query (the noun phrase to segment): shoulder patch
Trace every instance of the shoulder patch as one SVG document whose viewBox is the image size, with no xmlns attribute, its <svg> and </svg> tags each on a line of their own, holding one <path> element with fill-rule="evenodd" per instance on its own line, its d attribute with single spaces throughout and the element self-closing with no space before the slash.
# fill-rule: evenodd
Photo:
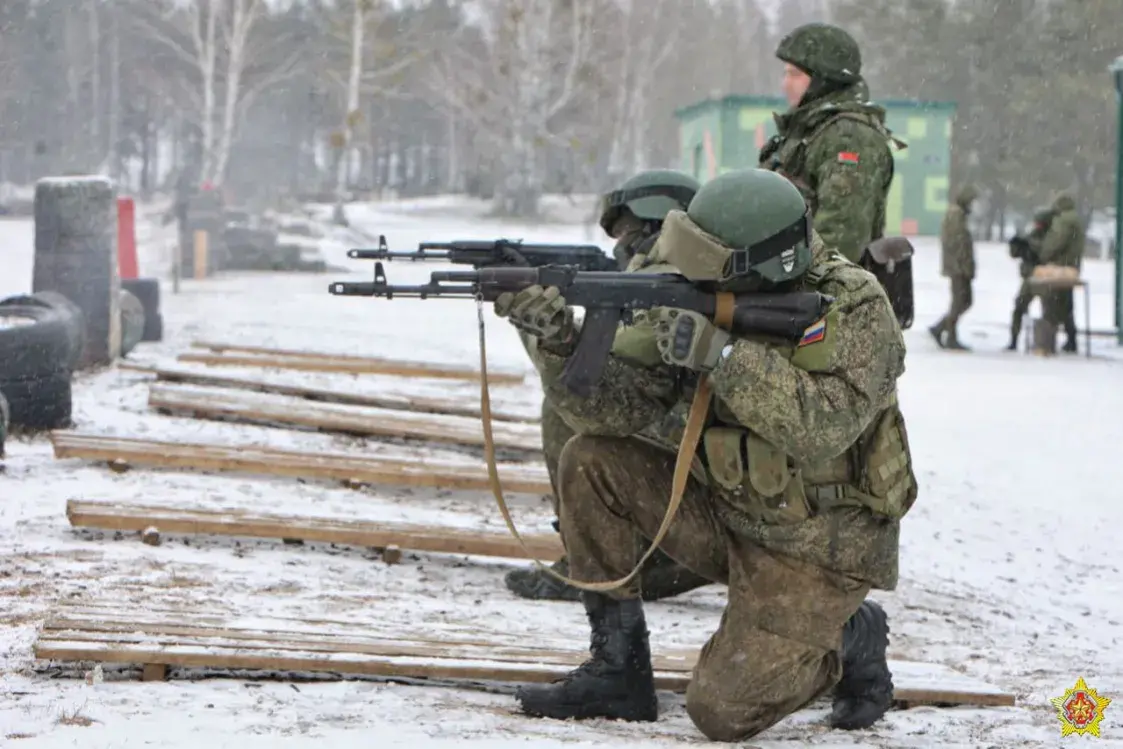
<svg viewBox="0 0 1123 749">
<path fill-rule="evenodd" d="M 797 346 L 797 348 L 809 345 L 823 341 L 826 337 L 827 325 L 827 318 L 825 317 L 807 328 Z"/>
<path fill-rule="evenodd" d="M 859 163 L 859 154 L 855 152 L 846 151 L 838 153 L 837 159 L 839 163 L 858 165 Z"/>
</svg>

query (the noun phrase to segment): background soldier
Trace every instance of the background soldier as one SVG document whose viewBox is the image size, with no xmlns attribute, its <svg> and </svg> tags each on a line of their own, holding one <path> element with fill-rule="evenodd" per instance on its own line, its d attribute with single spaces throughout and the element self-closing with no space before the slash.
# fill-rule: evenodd
<svg viewBox="0 0 1123 749">
<path fill-rule="evenodd" d="M 498 302 L 518 328 L 539 339 L 544 385 L 553 404 L 579 432 L 563 449 L 559 468 L 560 520 L 573 574 L 582 581 L 610 581 L 630 573 L 661 522 L 670 496 L 675 453 L 634 437 L 664 416 L 670 405 L 688 403 L 700 371 L 710 371 L 715 398 L 701 443 L 707 463 L 705 481 L 692 476 L 662 549 L 695 572 L 728 585 L 728 603 L 720 627 L 701 652 L 686 696 L 689 716 L 713 740 L 736 741 L 756 735 L 838 684 L 830 724 L 844 729 L 870 726 L 891 702 L 892 683 L 886 662 L 887 629 L 881 607 L 863 600 L 871 586 L 890 590 L 896 586 L 899 521 L 917 497 L 904 423 L 896 404 L 896 382 L 904 370 L 904 341 L 890 304 L 873 275 L 844 259 L 809 229 L 803 197 L 789 181 L 756 169 L 726 173 L 702 187 L 686 212 L 671 211 L 649 258 L 692 275 L 692 269 L 724 267 L 734 247 L 747 252 L 751 272 L 722 286 L 731 290 L 811 288 L 836 297 L 830 312 L 794 346 L 747 338 L 733 340 L 702 316 L 679 310 L 657 310 L 619 333 L 605 373 L 590 398 L 575 397 L 554 379 L 574 347 L 573 315 L 562 296 L 535 287 Z M 637 721 L 656 720 L 658 707 L 639 582 L 605 593 L 582 593 L 592 631 L 590 660 L 554 684 L 523 687 L 516 696 L 528 714 L 564 719 L 604 717 Z M 774 237 L 797 226 L 806 235 L 777 257 Z"/>
<path fill-rule="evenodd" d="M 968 185 L 960 189 L 953 202 L 948 208 L 941 225 L 942 275 L 950 279 L 951 303 L 948 313 L 929 329 L 937 344 L 943 348 L 955 350 L 970 350 L 958 340 L 957 326 L 959 318 L 972 306 L 972 284 L 976 270 L 973 240 L 968 223 L 971 207 L 978 194 L 974 186 Z"/>
<path fill-rule="evenodd" d="M 1052 208 L 1040 207 L 1034 213 L 1032 226 L 1027 236 L 1016 235 L 1009 243 L 1011 257 L 1020 260 L 1020 274 L 1023 280 L 1015 299 L 1011 325 L 1011 336 L 1007 350 L 1016 352 L 1024 318 L 1036 294 L 1029 280 L 1035 267 L 1040 264 L 1034 248 L 1039 248 L 1042 239 L 1048 230 L 1054 214 Z"/>
<path fill-rule="evenodd" d="M 869 90 L 861 75 L 861 57 L 857 43 L 845 30 L 828 24 L 812 23 L 797 28 L 781 40 L 775 55 L 784 62 L 783 90 L 790 106 L 789 112 L 775 116 L 778 132 L 760 152 L 759 166 L 782 173 L 800 189 L 814 214 L 816 230 L 828 247 L 835 248 L 853 262 L 858 262 L 866 245 L 884 234 L 886 202 L 894 171 L 893 158 L 888 145 L 892 141 L 903 147 L 884 125 L 885 110 L 868 102 Z"/>
<path fill-rule="evenodd" d="M 1075 201 L 1069 194 L 1062 192 L 1055 199 L 1052 206 L 1054 217 L 1036 249 L 1041 264 L 1051 264 L 1080 269 L 1086 242 L 1084 224 L 1076 209 Z M 1073 306 L 1073 289 L 1048 292 L 1042 296 L 1046 319 L 1065 330 L 1066 340 L 1062 351 L 1072 353 L 1077 351 L 1076 331 Z"/>
<path fill-rule="evenodd" d="M 635 175 L 616 190 L 603 196 L 600 224 L 608 236 L 617 240 L 613 253 L 622 270 L 634 263 L 639 266 L 655 240 L 666 214 L 673 209 L 685 210 L 700 185 L 691 176 L 672 170 L 651 170 Z M 711 583 L 677 564 L 662 552 L 653 555 L 644 571 L 643 595 L 647 601 L 676 595 Z M 580 591 L 533 566 L 509 572 L 504 578 L 508 589 L 522 598 L 579 601 Z M 574 433 L 547 398 L 543 400 L 541 422 L 544 457 L 553 489 L 555 516 L 558 510 L 557 468 L 562 450 Z M 676 416 L 669 416 L 666 424 L 648 430 L 648 438 L 673 448 L 677 443 L 675 438 L 686 421 Z M 568 563 L 565 557 L 551 565 L 561 575 L 568 575 Z M 536 341 L 532 338 L 521 336 L 533 360 L 536 355 Z M 503 307 L 496 305 L 496 313 L 503 313 Z"/>
</svg>

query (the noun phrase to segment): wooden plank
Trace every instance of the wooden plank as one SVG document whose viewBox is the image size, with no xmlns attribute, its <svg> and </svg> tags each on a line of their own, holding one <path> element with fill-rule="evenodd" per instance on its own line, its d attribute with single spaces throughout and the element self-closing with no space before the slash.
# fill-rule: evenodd
<svg viewBox="0 0 1123 749">
<path fill-rule="evenodd" d="M 261 514 L 232 509 L 214 511 L 70 500 L 67 504 L 67 516 L 72 526 L 122 531 L 142 531 L 153 526 L 164 534 L 206 534 L 226 536 L 300 540 L 368 547 L 383 547 L 391 545 L 410 550 L 527 559 L 527 553 L 508 532 L 479 531 L 462 528 L 395 523 L 381 523 L 322 518 Z M 522 534 L 531 555 L 545 561 L 554 561 L 564 553 L 560 540 L 555 534 Z"/>
<path fill-rule="evenodd" d="M 254 380 L 179 369 L 139 366 L 122 362 L 117 365 L 119 369 L 154 375 L 159 382 L 189 384 L 297 397 L 312 401 L 435 414 L 458 416 L 479 419 L 481 415 L 480 408 L 460 400 L 411 396 L 400 394 L 362 394 L 259 380 Z M 494 421 L 533 424 L 541 420 L 537 417 L 514 413 L 494 408 L 491 413 Z"/>
<path fill-rule="evenodd" d="M 55 457 L 61 459 L 73 458 L 166 468 L 249 473 L 264 475 L 444 489 L 482 491 L 490 488 L 486 466 L 468 465 L 444 462 L 396 460 L 331 453 L 313 453 L 264 448 L 256 446 L 225 446 L 201 443 L 183 443 L 102 436 L 57 430 L 50 435 Z M 504 491 L 542 495 L 552 491 L 548 473 L 543 465 L 499 464 L 498 469 Z"/>
<path fill-rule="evenodd" d="M 359 374 L 373 374 L 394 376 L 479 381 L 480 376 L 479 370 L 453 366 L 368 358 L 345 359 L 311 355 L 295 356 L 252 354 L 184 353 L 177 357 L 177 361 L 199 363 L 217 366 L 232 366 Z M 522 384 L 526 378 L 524 374 L 506 371 L 494 371 L 488 370 L 489 383 L 496 385 L 513 384 Z"/>
<path fill-rule="evenodd" d="M 429 415 L 406 415 L 401 412 L 328 404 L 315 404 L 269 396 L 245 398 L 231 392 L 157 383 L 150 386 L 149 408 L 201 418 L 274 426 L 278 425 L 354 435 L 411 439 L 483 447 L 483 433 L 481 424 L 459 417 L 437 417 Z M 541 432 L 538 426 L 504 423 L 497 423 L 492 426 L 496 447 L 537 452 L 541 449 Z"/>
<path fill-rule="evenodd" d="M 183 626 L 170 622 L 136 621 L 129 612 L 119 612 L 112 621 L 92 622 L 56 617 L 49 619 L 33 649 L 36 657 L 44 660 L 91 661 L 204 668 L 307 672 L 480 681 L 547 682 L 587 658 L 576 642 L 564 648 L 536 647 L 531 644 L 511 646 L 481 640 L 468 642 L 419 640 L 409 633 L 393 637 L 336 637 L 328 633 L 265 633 L 244 628 Z M 895 684 L 894 700 L 908 706 L 958 704 L 985 706 L 1013 706 L 1014 696 L 994 686 L 939 665 L 890 660 Z M 659 688 L 685 691 L 696 659 L 696 650 L 678 649 L 653 653 L 653 664 Z"/>
</svg>

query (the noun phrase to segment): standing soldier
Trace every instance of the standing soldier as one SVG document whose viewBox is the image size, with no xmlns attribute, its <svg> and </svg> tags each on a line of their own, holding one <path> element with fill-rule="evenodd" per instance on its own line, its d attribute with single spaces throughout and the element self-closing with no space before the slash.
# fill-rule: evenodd
<svg viewBox="0 0 1123 749">
<path fill-rule="evenodd" d="M 928 330 L 941 348 L 966 351 L 970 350 L 958 340 L 957 325 L 959 318 L 973 305 L 972 284 L 976 270 L 973 241 L 968 224 L 972 204 L 977 197 L 977 190 L 969 184 L 960 189 L 953 202 L 948 208 L 941 225 L 942 275 L 950 280 L 951 294 L 951 305 L 947 314 Z"/>
<path fill-rule="evenodd" d="M 1053 210 L 1049 207 L 1040 207 L 1034 212 L 1033 223 L 1028 236 L 1015 236 L 1009 243 L 1011 257 L 1020 260 L 1020 273 L 1022 281 L 1019 291 L 1015 299 L 1011 325 L 1011 336 L 1007 350 L 1016 351 L 1024 317 L 1036 295 L 1035 291 L 1029 281 L 1034 268 L 1041 263 L 1035 253 L 1040 247 L 1041 241 L 1048 230 L 1053 217 Z"/>
<path fill-rule="evenodd" d="M 621 270 L 642 265 L 661 228 L 664 217 L 673 209 L 685 210 L 700 186 L 694 178 L 675 170 L 648 170 L 635 175 L 602 199 L 600 225 L 607 235 L 616 240 L 613 254 Z M 644 569 L 643 595 L 646 600 L 656 600 L 677 595 L 711 583 L 707 579 L 695 574 L 658 551 Z M 581 595 L 579 590 L 532 566 L 512 571 L 505 576 L 506 587 L 517 596 L 530 599 L 578 601 Z M 562 450 L 574 434 L 548 398 L 543 400 L 541 424 L 544 457 L 553 490 L 556 516 L 558 499 L 557 468 Z M 648 430 L 647 438 L 665 446 L 675 447 L 678 432 L 685 423 L 685 419 L 673 414 L 662 425 Z M 523 335 L 524 345 L 533 360 L 539 356 L 537 340 Z M 568 576 L 568 560 L 564 557 L 552 565 L 553 570 L 562 576 Z"/>
<path fill-rule="evenodd" d="M 1041 263 L 1080 269 L 1085 248 L 1085 231 L 1083 222 L 1076 209 L 1075 201 L 1069 194 L 1061 192 L 1052 203 L 1054 218 L 1041 240 L 1037 252 Z M 1076 332 L 1073 310 L 1073 290 L 1053 291 L 1043 296 L 1046 318 L 1056 325 L 1064 327 L 1066 338 L 1063 351 L 1072 353 L 1077 351 Z"/>
<path fill-rule="evenodd" d="M 775 55 L 784 63 L 783 90 L 791 109 L 775 116 L 778 132 L 762 149 L 759 160 L 761 167 L 782 173 L 798 187 L 812 210 L 816 230 L 827 247 L 835 248 L 852 262 L 858 262 L 866 245 L 884 235 L 887 196 L 895 170 L 889 142 L 905 147 L 884 125 L 885 109 L 870 103 L 868 87 L 861 75 L 861 55 L 856 41 L 843 29 L 827 24 L 813 23 L 798 27 L 781 40 Z"/>
</svg>

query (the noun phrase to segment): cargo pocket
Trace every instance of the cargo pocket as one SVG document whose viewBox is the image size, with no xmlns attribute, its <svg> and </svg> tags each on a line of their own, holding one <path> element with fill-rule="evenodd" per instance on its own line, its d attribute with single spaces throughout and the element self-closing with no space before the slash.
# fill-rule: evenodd
<svg viewBox="0 0 1123 749">
<path fill-rule="evenodd" d="M 895 404 L 883 412 L 876 423 L 867 445 L 860 487 L 864 502 L 873 512 L 895 519 L 903 517 L 909 510 L 917 498 L 918 488 L 912 466 L 906 427 L 900 411 Z"/>
<path fill-rule="evenodd" d="M 716 427 L 708 429 L 702 439 L 710 474 L 713 480 L 726 494 L 731 503 L 753 521 L 771 524 L 795 524 L 807 519 L 810 512 L 799 471 L 791 468 L 786 455 L 752 432 L 741 428 Z"/>
<path fill-rule="evenodd" d="M 749 483 L 754 494 L 759 497 L 762 521 L 769 524 L 784 525 L 796 524 L 807 520 L 811 514 L 799 469 L 791 467 L 787 455 L 754 433 L 748 432 L 746 440 Z"/>
</svg>

